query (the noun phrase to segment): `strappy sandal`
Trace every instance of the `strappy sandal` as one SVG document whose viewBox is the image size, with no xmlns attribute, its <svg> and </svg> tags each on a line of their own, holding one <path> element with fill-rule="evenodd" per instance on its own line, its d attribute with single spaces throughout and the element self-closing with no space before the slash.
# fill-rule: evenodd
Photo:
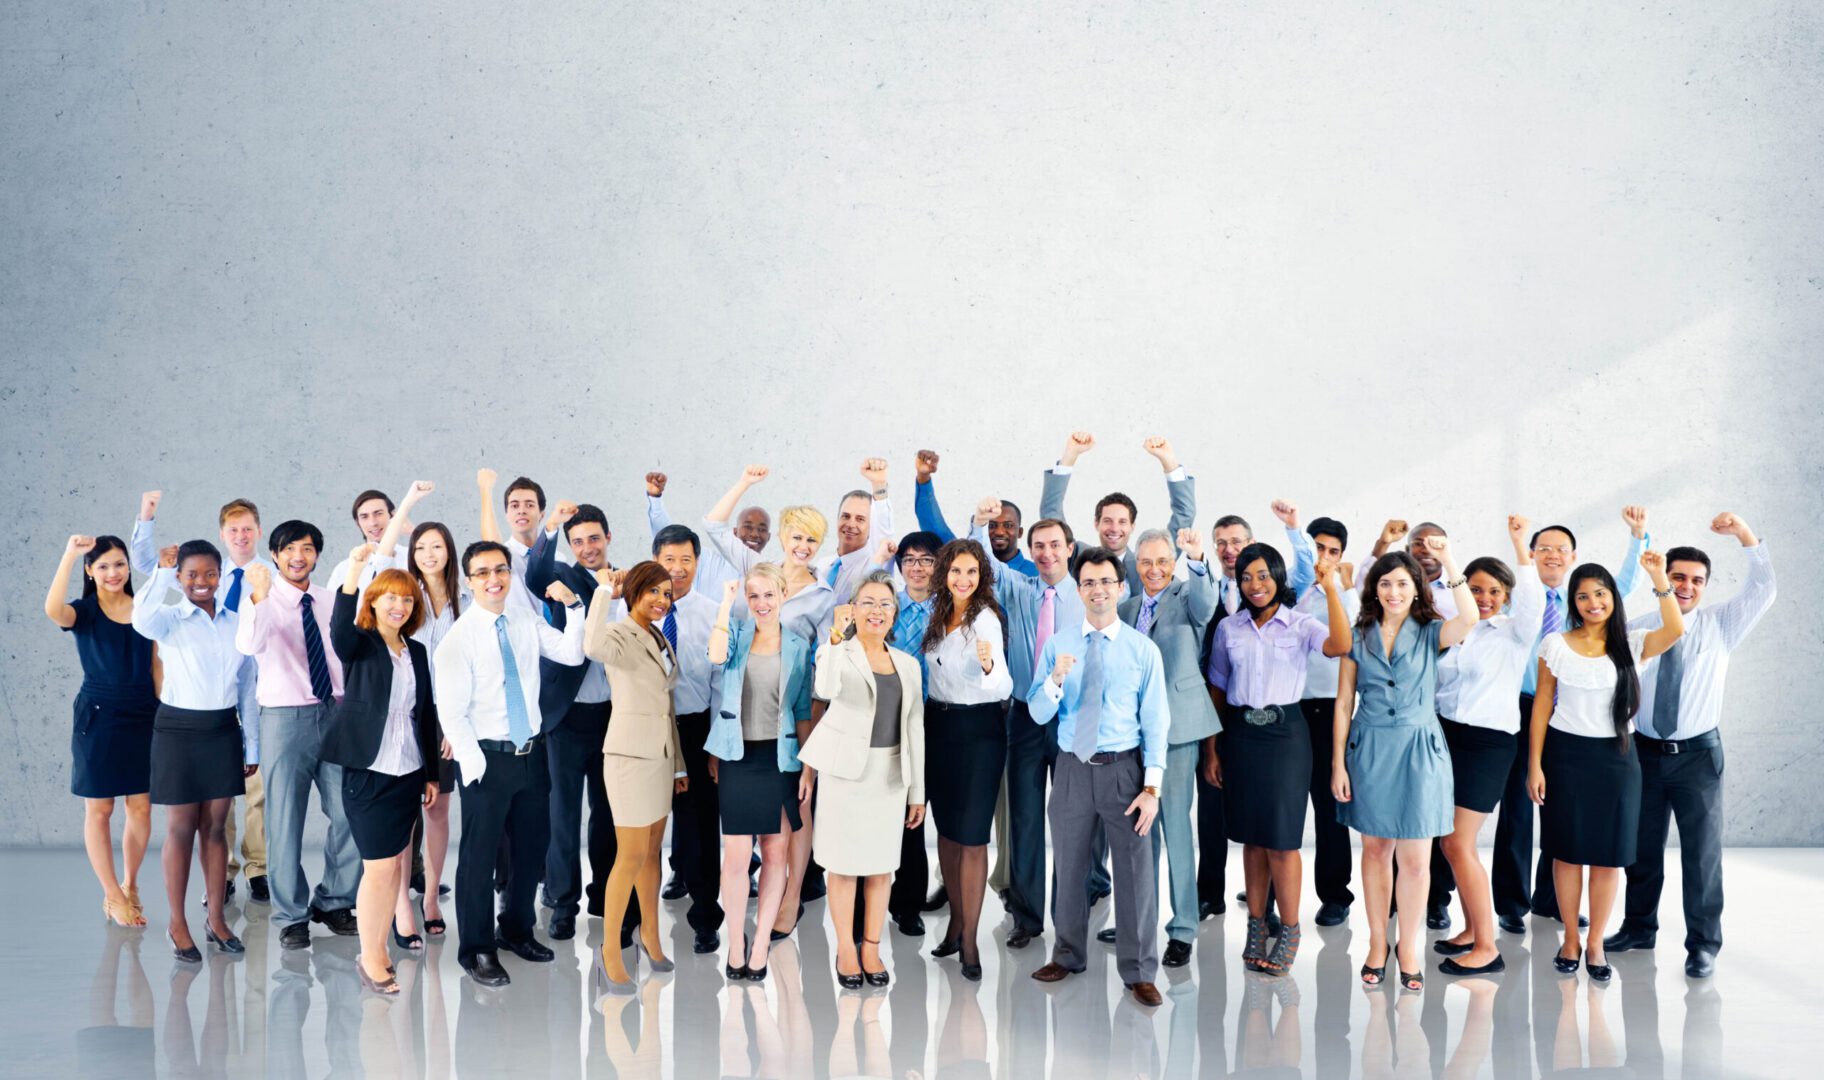
<svg viewBox="0 0 1824 1080">
<path fill-rule="evenodd" d="M 446 930 L 446 922 L 443 918 L 432 919 L 425 916 L 424 898 L 421 894 L 420 903 L 420 912 L 425 934 L 429 936 L 440 937 L 444 935 Z"/>
<path fill-rule="evenodd" d="M 1263 962 L 1266 955 L 1266 923 L 1264 918 L 1250 915 L 1247 921 L 1247 938 L 1243 956 L 1244 967 L 1249 971 L 1264 972 Z"/>
<path fill-rule="evenodd" d="M 145 921 L 143 905 L 141 901 L 137 885 L 123 888 L 126 899 L 132 910 L 134 916 L 140 920 L 139 925 L 146 925 Z"/>
<path fill-rule="evenodd" d="M 1283 924 L 1271 954 L 1260 963 L 1260 970 L 1268 975 L 1281 976 L 1286 974 L 1296 959 L 1301 937 L 1301 924 Z"/>
<path fill-rule="evenodd" d="M 362 988 L 385 997 L 396 996 L 400 991 L 399 984 L 389 968 L 389 976 L 383 981 L 376 981 L 366 973 L 364 964 L 358 956 L 356 966 L 360 984 Z"/>
<path fill-rule="evenodd" d="M 1399 978 L 1402 990 L 1408 992 L 1418 992 L 1422 990 L 1424 985 L 1424 972 L 1411 973 L 1400 971 Z"/>
<path fill-rule="evenodd" d="M 1381 966 L 1371 966 L 1364 962 L 1360 969 L 1360 977 L 1363 984 L 1369 987 L 1377 987 L 1384 984 L 1388 957 L 1392 954 L 1393 950 L 1390 943 Z"/>
<path fill-rule="evenodd" d="M 124 928 L 141 928 L 146 925 L 143 915 L 128 900 L 117 903 L 104 896 L 103 901 L 104 917 L 114 925 Z"/>
</svg>

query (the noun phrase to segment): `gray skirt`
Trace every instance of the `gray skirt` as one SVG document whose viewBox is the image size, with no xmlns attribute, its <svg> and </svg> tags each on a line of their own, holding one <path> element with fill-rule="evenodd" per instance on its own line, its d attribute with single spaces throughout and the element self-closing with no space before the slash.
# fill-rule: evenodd
<svg viewBox="0 0 1824 1080">
<path fill-rule="evenodd" d="M 828 873 L 860 877 L 895 873 L 899 866 L 907 807 L 907 789 L 903 781 L 899 746 L 870 748 L 862 776 L 848 781 L 819 772 L 817 779 L 817 815 L 813 825 L 813 855 Z"/>
</svg>

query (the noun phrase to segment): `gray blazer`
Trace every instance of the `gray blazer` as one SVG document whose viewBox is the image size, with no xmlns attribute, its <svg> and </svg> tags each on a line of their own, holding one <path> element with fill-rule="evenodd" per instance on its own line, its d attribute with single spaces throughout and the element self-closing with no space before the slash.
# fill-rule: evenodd
<svg viewBox="0 0 1824 1080">
<path fill-rule="evenodd" d="M 1162 652 L 1171 720 L 1168 741 L 1172 746 L 1192 743 L 1220 731 L 1220 720 L 1210 698 L 1200 661 L 1204 639 L 1217 607 L 1218 596 L 1210 573 L 1192 573 L 1187 580 L 1171 582 L 1159 595 L 1148 635 Z M 1144 596 L 1137 593 L 1118 603 L 1118 615 L 1125 624 L 1136 627 Z"/>
<path fill-rule="evenodd" d="M 1183 480 L 1166 482 L 1172 512 L 1167 528 L 1175 553 L 1177 530 L 1193 527 L 1196 512 L 1195 479 L 1187 475 Z M 1044 473 L 1040 517 L 1064 521 L 1063 503 L 1072 474 L 1057 474 L 1048 468 Z M 1131 541 L 1123 557 L 1123 564 L 1127 583 L 1135 582 L 1137 573 L 1135 551 Z M 1078 540 L 1075 546 L 1075 552 L 1092 545 Z M 1137 589 L 1124 585 L 1129 595 Z M 1135 522 L 1135 536 L 1140 530 L 1139 522 Z"/>
</svg>

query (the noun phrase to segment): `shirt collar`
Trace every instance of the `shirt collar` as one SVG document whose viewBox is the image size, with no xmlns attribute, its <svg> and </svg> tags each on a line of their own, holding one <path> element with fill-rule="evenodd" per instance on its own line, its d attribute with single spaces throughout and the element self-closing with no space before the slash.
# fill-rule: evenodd
<svg viewBox="0 0 1824 1080">
<path fill-rule="evenodd" d="M 1099 633 L 1112 643 L 1116 639 L 1123 624 L 1119 619 L 1114 620 L 1105 628 L 1099 630 L 1092 626 L 1086 618 L 1082 625 L 1082 633 L 1086 640 L 1093 635 Z"/>
<path fill-rule="evenodd" d="M 288 582 L 276 576 L 266 597 L 268 601 L 277 600 L 284 606 L 296 610 L 301 604 L 301 599 L 306 594 L 306 590 L 300 590 Z M 314 588 L 307 591 L 314 593 Z M 313 603 L 316 599 L 313 594 Z"/>
</svg>

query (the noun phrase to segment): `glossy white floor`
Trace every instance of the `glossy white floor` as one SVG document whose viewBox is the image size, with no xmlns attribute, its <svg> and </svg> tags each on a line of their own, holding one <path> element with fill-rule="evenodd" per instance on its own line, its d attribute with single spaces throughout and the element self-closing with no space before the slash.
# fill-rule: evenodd
<svg viewBox="0 0 1824 1080">
<path fill-rule="evenodd" d="M 599 919 L 544 966 L 505 957 L 514 983 L 502 991 L 479 990 L 456 966 L 453 942 L 397 961 L 404 994 L 392 1002 L 362 994 L 353 971 L 354 941 L 318 932 L 309 951 L 281 952 L 265 907 L 231 905 L 231 922 L 249 948 L 244 958 L 211 953 L 200 966 L 176 963 L 163 939 L 165 908 L 153 858 L 144 885 L 152 928 L 124 932 L 103 926 L 96 887 L 81 852 L 0 853 L 0 895 L 8 931 L 0 941 L 0 1074 L 8 1077 L 131 1076 L 658 1076 L 1103 1077 L 1323 1076 L 1528 1077 L 1576 1072 L 1633 1077 L 1814 1077 L 1824 1073 L 1824 1026 L 1816 1021 L 1824 957 L 1824 850 L 1731 850 L 1728 855 L 1727 946 L 1710 981 L 1684 977 L 1676 873 L 1669 885 L 1660 950 L 1615 956 L 1616 978 L 1606 988 L 1552 973 L 1557 924 L 1534 919 L 1525 938 L 1503 935 L 1508 972 L 1491 980 L 1455 982 L 1438 974 L 1431 955 L 1423 994 L 1363 990 L 1355 977 L 1367 940 L 1359 903 L 1350 925 L 1325 931 L 1310 925 L 1292 978 L 1245 976 L 1239 964 L 1243 922 L 1236 910 L 1202 924 L 1192 965 L 1160 974 L 1165 1006 L 1141 1009 L 1123 993 L 1104 946 L 1087 973 L 1048 989 L 1027 976 L 1044 961 L 1049 938 L 1023 951 L 984 948 L 985 981 L 963 981 L 955 963 L 925 956 L 935 938 L 890 937 L 891 989 L 843 994 L 834 987 L 825 905 L 813 904 L 797 939 L 776 947 L 767 983 L 725 987 L 719 957 L 692 955 L 679 904 L 666 906 L 673 975 L 645 977 L 638 998 L 590 1000 L 588 947 L 601 939 Z M 985 926 L 1000 917 L 991 896 Z"/>
</svg>

